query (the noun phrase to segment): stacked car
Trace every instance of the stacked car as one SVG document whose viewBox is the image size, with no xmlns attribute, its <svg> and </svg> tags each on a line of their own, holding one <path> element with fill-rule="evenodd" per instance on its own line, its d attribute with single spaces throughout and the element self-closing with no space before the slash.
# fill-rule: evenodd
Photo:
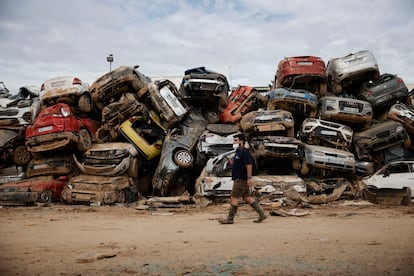
<svg viewBox="0 0 414 276">
<path fill-rule="evenodd" d="M 61 201 L 68 204 L 104 204 L 127 203 L 137 200 L 139 196 L 175 196 L 186 192 L 212 196 L 228 196 L 233 183 L 230 177 L 231 165 L 227 161 L 234 153 L 232 146 L 234 136 L 239 133 L 245 134 L 254 162 L 256 191 L 277 196 L 290 194 L 304 202 L 324 202 L 338 199 L 341 195 L 356 196 L 354 181 L 371 175 L 383 166 L 413 158 L 414 114 L 411 96 L 401 77 L 387 73 L 381 75 L 374 55 L 369 51 L 362 51 L 329 60 L 326 67 L 323 59 L 313 56 L 296 56 L 283 58 L 278 64 L 273 85 L 270 89 L 245 85 L 240 85 L 231 91 L 225 75 L 202 67 L 185 70 L 183 79 L 179 87 L 166 78 L 153 81 L 138 70 L 138 66 L 121 66 L 101 76 L 90 86 L 75 76 L 61 76 L 44 81 L 39 91 L 28 86 L 22 87 L 17 95 L 11 96 L 3 82 L 0 86 L 0 155 L 2 159 L 0 177 L 0 201 L 24 203 Z M 370 188 L 366 195 L 372 198 L 381 187 L 369 182 Z"/>
</svg>

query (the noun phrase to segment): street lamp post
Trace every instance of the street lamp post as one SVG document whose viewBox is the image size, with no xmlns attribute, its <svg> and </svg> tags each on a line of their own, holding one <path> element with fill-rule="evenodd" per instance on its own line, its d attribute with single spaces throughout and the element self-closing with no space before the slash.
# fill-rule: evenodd
<svg viewBox="0 0 414 276">
<path fill-rule="evenodd" d="M 111 65 L 114 59 L 113 60 L 113 55 L 111 54 L 109 54 L 106 59 L 107 59 L 107 63 L 108 61 L 110 65 L 110 73 L 112 70 L 111 69 Z"/>
</svg>

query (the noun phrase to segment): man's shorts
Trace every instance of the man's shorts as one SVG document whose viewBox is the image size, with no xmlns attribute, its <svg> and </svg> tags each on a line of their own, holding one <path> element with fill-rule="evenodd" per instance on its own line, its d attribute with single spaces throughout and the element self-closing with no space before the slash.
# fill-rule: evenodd
<svg viewBox="0 0 414 276">
<path fill-rule="evenodd" d="M 231 193 L 231 197 L 239 198 L 240 197 L 250 196 L 250 190 L 246 180 L 238 179 L 236 180 L 234 180 L 234 182 L 233 187 Z"/>
</svg>

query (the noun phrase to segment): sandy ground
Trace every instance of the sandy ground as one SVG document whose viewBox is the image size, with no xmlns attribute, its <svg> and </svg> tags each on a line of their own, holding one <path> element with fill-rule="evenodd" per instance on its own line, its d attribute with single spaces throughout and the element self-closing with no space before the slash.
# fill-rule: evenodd
<svg viewBox="0 0 414 276">
<path fill-rule="evenodd" d="M 216 220 L 227 215 L 228 204 L 217 204 L 204 207 L 190 205 L 177 209 L 136 210 L 136 205 L 122 206 L 72 206 L 56 204 L 48 206 L 18 207 L 0 207 L 0 275 L 123 275 L 127 274 L 144 275 L 375 275 L 414 275 L 414 206 L 383 207 L 377 206 L 346 205 L 343 200 L 326 205 L 320 205 L 310 209 L 297 209 L 299 213 L 309 213 L 304 217 L 288 216 L 270 216 L 261 224 L 252 223 L 256 215 L 247 205 L 242 205 L 233 225 L 220 225 Z M 268 214 L 275 209 L 265 208 Z M 277 210 L 291 211 L 292 207 Z"/>
</svg>

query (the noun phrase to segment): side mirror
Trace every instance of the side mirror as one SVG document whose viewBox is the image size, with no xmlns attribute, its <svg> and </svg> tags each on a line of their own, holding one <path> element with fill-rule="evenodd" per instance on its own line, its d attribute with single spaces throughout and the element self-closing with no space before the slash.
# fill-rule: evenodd
<svg viewBox="0 0 414 276">
<path fill-rule="evenodd" d="M 385 170 L 383 175 L 384 179 L 385 177 L 389 177 L 390 175 L 390 174 L 389 170 Z"/>
</svg>

